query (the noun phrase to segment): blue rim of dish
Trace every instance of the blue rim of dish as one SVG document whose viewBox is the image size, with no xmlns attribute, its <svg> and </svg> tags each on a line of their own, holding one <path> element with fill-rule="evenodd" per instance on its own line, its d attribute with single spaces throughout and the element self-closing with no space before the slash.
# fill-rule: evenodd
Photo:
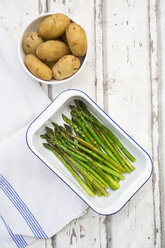
<svg viewBox="0 0 165 248">
<path fill-rule="evenodd" d="M 108 215 L 113 215 L 119 212 L 130 200 L 144 185 L 150 178 L 152 174 L 153 170 L 153 164 L 152 160 L 150 156 L 138 143 L 123 130 L 109 115 L 105 113 L 103 109 L 96 104 L 86 93 L 80 90 L 76 89 L 70 89 L 63 91 L 57 95 L 47 107 L 31 122 L 27 129 L 26 134 L 26 142 L 28 147 L 36 157 L 38 157 L 49 169 L 65 183 L 75 194 L 79 196 L 79 198 L 83 200 L 92 210 L 101 215 L 110 216 Z M 107 117 L 123 132 L 136 144 L 146 153 L 149 158 L 151 162 L 151 171 L 150 175 L 147 179 L 135 192 L 122 206 L 120 209 L 113 213 L 109 214 L 104 214 L 97 211 L 90 206 L 75 190 L 70 186 L 55 172 L 50 168 L 48 164 L 43 161 L 31 148 L 28 142 L 28 133 L 29 129 L 31 126 L 46 110 L 60 95 L 68 91 L 77 91 L 82 93 L 88 97 Z"/>
</svg>

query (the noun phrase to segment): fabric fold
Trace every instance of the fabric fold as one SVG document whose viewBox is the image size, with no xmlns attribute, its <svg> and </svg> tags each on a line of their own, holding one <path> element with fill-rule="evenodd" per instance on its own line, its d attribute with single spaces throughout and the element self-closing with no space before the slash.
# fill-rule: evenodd
<svg viewBox="0 0 165 248">
<path fill-rule="evenodd" d="M 49 238 L 54 235 L 72 220 L 78 217 L 86 210 L 87 206 L 79 197 L 46 166 L 30 151 L 26 143 L 26 131 L 29 124 L 50 102 L 43 89 L 26 74 L 18 61 L 17 50 L 9 38 L 5 31 L 0 29 L 0 74 L 1 80 L 0 103 L 1 122 L 0 123 L 0 242 L 5 248 L 24 247 L 38 238 Z M 7 55 L 10 55 L 10 60 L 6 60 Z"/>
</svg>

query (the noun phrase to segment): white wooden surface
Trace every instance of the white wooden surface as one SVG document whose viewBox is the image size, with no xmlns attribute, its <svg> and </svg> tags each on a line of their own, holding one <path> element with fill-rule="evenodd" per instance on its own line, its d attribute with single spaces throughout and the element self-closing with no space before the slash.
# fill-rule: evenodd
<svg viewBox="0 0 165 248">
<path fill-rule="evenodd" d="M 120 125 L 138 142 L 149 152 L 153 158 L 154 166 L 154 172 L 152 178 L 129 202 L 120 212 L 112 216 L 101 216 L 89 209 L 86 214 L 78 219 L 73 221 L 50 240 L 40 240 L 29 246 L 32 248 L 59 248 L 63 247 L 80 248 L 137 248 L 141 247 L 146 248 L 165 248 L 165 186 L 164 181 L 165 177 L 164 158 L 163 153 L 165 146 L 165 140 L 163 130 L 165 123 L 165 87 L 163 84 L 165 80 L 165 61 L 164 57 L 165 51 L 165 4 L 163 0 L 155 1 L 157 0 L 120 0 L 116 1 L 112 0 L 34 0 L 17 0 L 13 1 L 9 0 L 0 0 L 0 26 L 3 26 L 10 34 L 14 42 L 17 44 L 19 35 L 24 26 L 34 17 L 41 13 L 49 11 L 68 13 L 73 19 L 84 26 L 88 35 L 89 55 L 87 64 L 79 76 L 66 85 L 49 87 L 43 86 L 50 98 L 54 98 L 60 91 L 70 88 L 77 88 L 86 92 Z"/>
</svg>

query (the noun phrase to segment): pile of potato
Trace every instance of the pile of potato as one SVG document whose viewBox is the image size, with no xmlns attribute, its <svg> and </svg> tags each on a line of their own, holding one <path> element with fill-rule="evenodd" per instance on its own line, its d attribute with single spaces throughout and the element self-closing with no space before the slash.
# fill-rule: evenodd
<svg viewBox="0 0 165 248">
<path fill-rule="evenodd" d="M 57 80 L 62 80 L 70 77 L 78 71 L 80 67 L 80 61 L 79 57 L 84 56 L 87 50 L 87 41 L 86 34 L 83 28 L 79 25 L 71 21 L 66 15 L 58 13 L 50 16 L 44 19 L 40 24 L 38 32 L 31 32 L 26 35 L 23 40 L 23 49 L 26 54 L 25 59 L 25 66 L 29 69 L 31 73 L 40 79 L 48 81 L 53 78 Z"/>
</svg>

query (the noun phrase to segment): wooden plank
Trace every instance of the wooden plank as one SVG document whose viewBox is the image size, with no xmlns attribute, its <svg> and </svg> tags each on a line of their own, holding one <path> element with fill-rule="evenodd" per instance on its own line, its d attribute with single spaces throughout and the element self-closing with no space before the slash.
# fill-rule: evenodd
<svg viewBox="0 0 165 248">
<path fill-rule="evenodd" d="M 105 76 L 105 111 L 120 125 L 151 154 L 152 153 L 151 140 L 151 98 L 150 75 L 149 39 L 148 6 L 148 2 L 140 0 L 136 1 L 112 1 L 106 1 L 104 8 L 104 28 L 103 32 L 105 35 L 104 54 Z M 107 218 L 108 240 L 108 247 L 119 247 L 126 248 L 131 247 L 135 248 L 144 247 L 154 247 L 154 213 L 152 187 L 152 180 L 150 180 L 127 204 L 121 211 L 113 216 Z"/>
<path fill-rule="evenodd" d="M 165 147 L 165 137 L 164 133 L 165 119 L 165 97 L 164 99 L 165 93 L 165 83 L 164 85 L 165 79 L 165 60 L 164 56 L 165 52 L 165 31 L 164 27 L 165 23 L 165 2 L 161 0 L 161 1 L 158 2 L 157 11 L 158 11 L 157 15 L 158 19 L 158 57 L 159 75 L 158 79 L 159 85 L 159 130 L 160 145 L 159 147 L 160 153 L 160 161 L 159 165 L 161 186 L 160 189 L 161 193 L 160 198 L 161 196 L 161 205 L 160 209 L 161 213 L 161 220 L 162 236 L 161 234 L 162 247 L 165 247 L 165 195 L 165 186 L 164 182 L 165 174 L 165 169 L 164 165 L 165 159 L 164 153 Z"/>
<path fill-rule="evenodd" d="M 95 54 L 96 58 L 95 62 L 96 66 L 96 78 L 95 82 L 96 96 L 96 101 L 97 103 L 100 107 L 104 108 L 104 81 L 103 62 L 103 21 L 102 12 L 103 4 L 101 0 L 95 0 L 95 47 Z"/>
<path fill-rule="evenodd" d="M 160 164 L 160 160 L 159 153 L 160 155 L 159 138 L 159 91 L 158 60 L 158 56 L 157 33 L 157 0 L 153 0 L 148 2 L 149 18 L 149 26 L 150 58 L 150 72 L 151 94 L 151 108 L 152 106 L 151 115 L 151 122 L 152 120 L 151 126 L 152 148 L 152 156 L 154 168 L 154 171 L 152 179 L 153 183 L 153 195 L 154 215 L 154 247 L 159 248 L 157 247 L 161 247 L 161 232 L 160 199 L 160 169 L 159 171 Z"/>
<path fill-rule="evenodd" d="M 74 247 L 79 248 L 88 247 L 92 248 L 92 247 L 96 248 L 100 248 L 101 247 L 106 248 L 107 241 L 106 238 L 106 234 L 104 218 L 103 218 L 90 209 L 88 209 L 87 213 L 83 216 L 73 221 L 60 232 L 56 235 L 56 237 L 53 242 L 55 248 L 62 247 Z"/>
<path fill-rule="evenodd" d="M 89 50 L 87 63 L 83 71 L 76 78 L 72 80 L 68 83 L 61 85 L 57 85 L 52 87 L 52 96 L 54 97 L 62 91 L 66 89 L 74 88 L 75 89 L 80 89 L 84 91 L 88 94 L 94 99 L 97 99 L 97 102 L 103 107 L 103 82 L 102 59 L 102 14 L 101 1 L 70 1 L 58 1 L 54 1 L 50 1 L 49 6 L 52 11 L 61 12 L 68 14 L 74 21 L 78 23 L 84 27 L 87 33 L 88 41 L 88 50 Z M 88 247 L 106 247 L 106 231 L 105 218 L 104 216 L 100 216 L 95 213 L 89 208 L 86 215 L 78 219 L 73 221 L 52 239 L 53 246 L 57 248 L 60 247 L 85 247 L 88 243 Z M 97 86 L 95 91 L 95 85 Z"/>
<path fill-rule="evenodd" d="M 38 2 L 36 1 L 28 1 L 22 0 L 24 1 L 19 0 L 15 1 L 6 0 L 0 2 L 0 26 L 3 26 L 9 33 L 9 34 L 17 46 L 19 39 L 20 34 L 21 36 L 21 31 L 23 30 L 24 26 L 28 24 L 33 18 L 35 18 L 38 13 Z"/>
</svg>

